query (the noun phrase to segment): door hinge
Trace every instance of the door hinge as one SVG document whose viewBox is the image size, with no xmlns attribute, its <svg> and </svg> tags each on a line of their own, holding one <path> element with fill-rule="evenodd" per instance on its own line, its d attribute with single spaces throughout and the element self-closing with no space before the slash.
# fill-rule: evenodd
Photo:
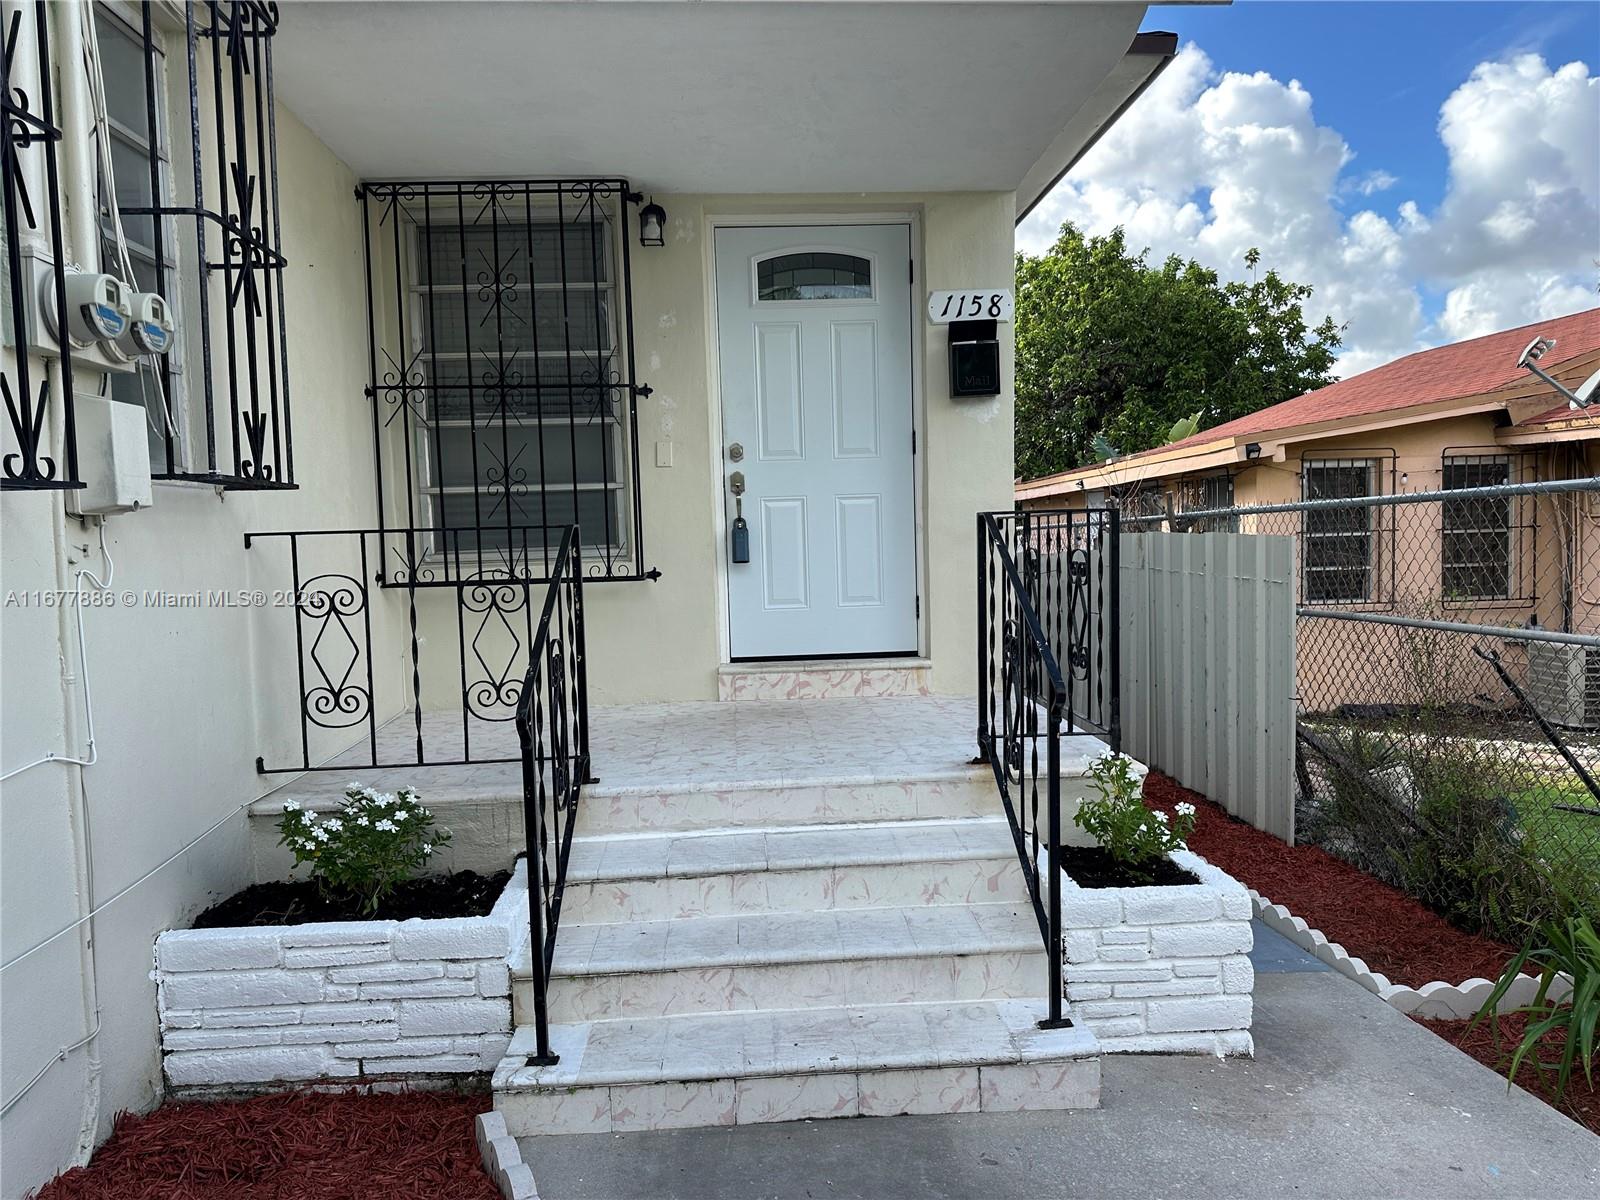
<svg viewBox="0 0 1600 1200">
<path fill-rule="evenodd" d="M 913 454 L 916 454 L 918 447 L 917 434 L 915 429 L 913 429 L 911 437 Z"/>
<path fill-rule="evenodd" d="M 914 284 L 915 282 L 915 268 L 914 259 L 910 259 L 908 262 L 908 282 Z"/>
<path fill-rule="evenodd" d="M 920 595 L 915 597 L 915 616 L 920 619 L 921 612 Z"/>
</svg>

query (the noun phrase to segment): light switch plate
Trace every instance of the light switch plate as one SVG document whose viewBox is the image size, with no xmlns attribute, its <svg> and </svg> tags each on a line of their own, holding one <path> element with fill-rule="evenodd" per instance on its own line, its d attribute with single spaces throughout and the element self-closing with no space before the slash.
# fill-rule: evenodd
<svg viewBox="0 0 1600 1200">
<path fill-rule="evenodd" d="M 674 446 L 673 441 L 656 441 L 655 446 L 655 463 L 658 468 L 669 468 L 673 466 Z"/>
</svg>

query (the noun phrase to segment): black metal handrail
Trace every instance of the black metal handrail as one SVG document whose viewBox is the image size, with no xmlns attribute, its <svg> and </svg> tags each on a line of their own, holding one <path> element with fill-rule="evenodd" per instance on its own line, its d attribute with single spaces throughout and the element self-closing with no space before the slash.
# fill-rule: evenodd
<svg viewBox="0 0 1600 1200">
<path fill-rule="evenodd" d="M 1061 735 L 1086 727 L 1104 731 L 1113 750 L 1120 749 L 1120 689 L 1118 680 L 1117 519 L 1113 511 L 1034 513 L 979 513 L 977 529 L 978 645 L 978 759 L 992 768 L 1047 954 L 1048 1011 L 1043 1028 L 1071 1025 L 1063 1010 L 1064 943 L 1061 909 Z M 1044 844 L 1045 869 L 1040 866 L 1040 842 Z"/>
<path fill-rule="evenodd" d="M 524 821 L 529 898 L 530 954 L 537 1049 L 530 1062 L 550 1065 L 558 1060 L 550 1048 L 548 992 L 572 838 L 583 784 L 591 782 L 580 536 L 578 526 L 572 525 L 562 539 L 531 648 L 515 718 L 521 752 Z"/>
</svg>

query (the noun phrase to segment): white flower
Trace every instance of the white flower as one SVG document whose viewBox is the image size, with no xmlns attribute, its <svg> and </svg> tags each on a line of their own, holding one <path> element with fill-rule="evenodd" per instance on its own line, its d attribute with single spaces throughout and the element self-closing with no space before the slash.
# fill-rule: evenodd
<svg viewBox="0 0 1600 1200">
<path fill-rule="evenodd" d="M 365 827 L 369 826 L 370 823 L 369 819 L 364 814 L 355 818 L 357 826 Z"/>
<path fill-rule="evenodd" d="M 1170 821 L 1167 813 L 1161 811 L 1157 811 L 1152 814 L 1159 823 L 1166 824 Z"/>
<path fill-rule="evenodd" d="M 343 828 L 343 823 L 338 817 L 331 817 L 326 820 L 324 824 L 324 828 L 337 832 Z"/>
<path fill-rule="evenodd" d="M 374 830 L 385 832 L 392 832 L 397 831 L 397 826 L 391 821 L 387 819 L 381 819 L 374 826 Z"/>
<path fill-rule="evenodd" d="M 434 846 L 430 843 L 423 843 L 421 847 L 422 852 L 425 856 L 433 854 Z"/>
<path fill-rule="evenodd" d="M 300 811 L 301 807 L 299 802 L 292 799 L 284 800 L 282 808 L 285 813 Z"/>
<path fill-rule="evenodd" d="M 1180 802 L 1175 805 L 1175 810 L 1179 816 L 1189 816 L 1195 814 L 1196 810 L 1195 806 L 1191 803 L 1187 802 Z"/>
<path fill-rule="evenodd" d="M 329 838 L 328 832 L 325 828 L 317 827 L 311 831 L 313 836 L 319 841 L 326 842 Z"/>
<path fill-rule="evenodd" d="M 368 800 L 375 800 L 379 797 L 375 789 L 369 786 L 361 789 L 361 795 Z"/>
<path fill-rule="evenodd" d="M 347 791 L 354 791 L 359 792 L 362 786 L 358 781 L 352 781 L 347 784 Z"/>
</svg>

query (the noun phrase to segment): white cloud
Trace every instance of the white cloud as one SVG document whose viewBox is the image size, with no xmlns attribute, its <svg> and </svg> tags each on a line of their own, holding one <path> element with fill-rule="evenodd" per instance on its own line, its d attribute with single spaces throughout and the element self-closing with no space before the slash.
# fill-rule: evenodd
<svg viewBox="0 0 1600 1200">
<path fill-rule="evenodd" d="M 1093 234 L 1124 226 L 1131 245 L 1198 259 L 1229 278 L 1242 277 L 1244 251 L 1258 246 L 1263 264 L 1317 288 L 1307 313 L 1313 324 L 1327 313 L 1347 328 L 1338 370 L 1347 376 L 1418 348 L 1581 309 L 1595 303 L 1596 260 L 1600 258 L 1600 84 L 1579 61 L 1553 70 L 1536 53 L 1480 64 L 1441 107 L 1437 131 L 1450 161 L 1445 198 L 1429 212 L 1406 198 L 1392 220 L 1368 208 L 1346 216 L 1337 197 L 1370 197 L 1395 188 L 1402 181 L 1381 167 L 1349 175 L 1354 152 L 1339 133 L 1314 121 L 1312 97 L 1298 81 L 1282 82 L 1265 73 L 1217 73 L 1204 51 L 1190 43 L 1133 109 L 1018 229 L 1018 246 L 1039 253 L 1067 219 Z M 1444 296 L 1432 320 L 1425 311 L 1424 289 Z"/>
</svg>

